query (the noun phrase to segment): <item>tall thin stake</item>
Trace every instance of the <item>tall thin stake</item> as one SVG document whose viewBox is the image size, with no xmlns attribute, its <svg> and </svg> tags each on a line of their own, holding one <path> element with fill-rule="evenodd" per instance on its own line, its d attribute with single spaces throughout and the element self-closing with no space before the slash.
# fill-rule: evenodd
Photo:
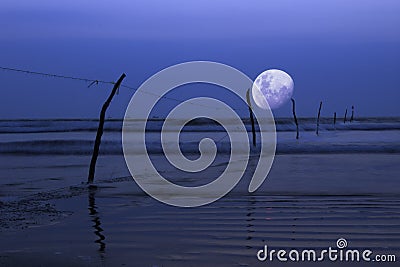
<svg viewBox="0 0 400 267">
<path fill-rule="evenodd" d="M 334 112 L 334 116 L 333 121 L 334 127 L 336 130 L 336 122 L 337 114 L 338 113 Z"/>
<path fill-rule="evenodd" d="M 348 111 L 346 107 L 344 118 L 344 125 L 346 123 L 347 117 L 347 113 Z"/>
<path fill-rule="evenodd" d="M 102 134 L 103 134 L 104 122 L 107 108 L 108 108 L 115 94 L 123 80 L 126 76 L 124 72 L 115 84 L 109 96 L 103 105 L 100 114 L 100 119 L 98 127 L 92 156 L 90 164 L 89 172 L 88 177 L 88 183 L 93 183 L 94 179 L 96 163 L 98 157 L 101 140 Z"/>
<path fill-rule="evenodd" d="M 295 107 L 295 101 L 292 97 L 291 99 L 292 103 L 292 110 L 294 119 L 296 126 L 296 139 L 299 139 L 299 130 L 298 121 L 296 116 Z"/>
<path fill-rule="evenodd" d="M 317 121 L 316 135 L 319 135 L 319 129 L 320 119 L 320 115 L 322 106 L 322 102 L 321 100 L 319 107 Z"/>
<path fill-rule="evenodd" d="M 350 122 L 353 122 L 354 118 L 354 106 L 350 107 L 352 108 L 351 119 L 350 117 Z"/>
<path fill-rule="evenodd" d="M 249 110 L 250 118 L 252 129 L 252 134 L 253 146 L 256 146 L 256 138 L 255 125 L 254 118 L 251 105 L 250 96 L 250 88 L 249 88 L 246 93 L 246 97 L 248 105 Z"/>
</svg>

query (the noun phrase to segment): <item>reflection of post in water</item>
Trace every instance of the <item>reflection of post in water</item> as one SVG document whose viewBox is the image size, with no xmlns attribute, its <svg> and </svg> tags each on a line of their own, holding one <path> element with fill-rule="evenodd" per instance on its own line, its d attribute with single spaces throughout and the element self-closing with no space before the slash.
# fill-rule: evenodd
<svg viewBox="0 0 400 267">
<path fill-rule="evenodd" d="M 99 252 L 104 253 L 105 251 L 106 243 L 104 242 L 105 238 L 105 236 L 101 233 L 104 231 L 101 227 L 101 223 L 100 218 L 98 214 L 97 207 L 95 203 L 95 197 L 96 189 L 98 189 L 94 186 L 90 186 L 89 189 L 89 207 L 88 205 L 89 214 L 93 223 L 92 227 L 94 228 L 94 234 L 99 238 L 94 241 L 94 242 L 98 244 L 99 244 Z"/>
<path fill-rule="evenodd" d="M 246 220 L 247 236 L 246 240 L 251 240 L 253 237 L 253 233 L 255 232 L 253 222 L 256 219 L 254 218 L 256 199 L 253 197 L 255 196 L 251 196 L 249 200 L 250 204 L 247 208 Z M 248 245 L 246 247 L 247 249 L 251 249 L 253 247 Z"/>
</svg>

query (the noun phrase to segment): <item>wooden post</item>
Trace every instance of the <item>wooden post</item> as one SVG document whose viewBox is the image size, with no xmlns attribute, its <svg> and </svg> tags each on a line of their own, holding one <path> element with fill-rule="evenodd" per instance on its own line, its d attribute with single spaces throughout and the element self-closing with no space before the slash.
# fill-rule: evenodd
<svg viewBox="0 0 400 267">
<path fill-rule="evenodd" d="M 344 118 L 344 125 L 346 123 L 347 117 L 347 113 L 348 111 L 346 107 Z"/>
<path fill-rule="evenodd" d="M 352 106 L 352 111 L 351 115 L 350 122 L 353 122 L 354 118 L 354 106 Z"/>
<path fill-rule="evenodd" d="M 320 115 L 322 106 L 322 102 L 321 100 L 319 107 L 317 121 L 316 135 L 319 135 L 319 129 Z"/>
<path fill-rule="evenodd" d="M 336 127 L 336 122 L 337 114 L 338 113 L 334 112 L 334 116 L 333 120 L 334 128 Z"/>
<path fill-rule="evenodd" d="M 299 132 L 298 121 L 296 116 L 295 107 L 295 101 L 292 97 L 291 99 L 292 103 L 292 110 L 294 119 L 296 126 L 296 139 L 299 139 Z"/>
<path fill-rule="evenodd" d="M 103 105 L 100 114 L 100 119 L 98 127 L 92 156 L 90 164 L 89 172 L 88 177 L 88 183 L 92 183 L 94 180 L 95 171 L 96 163 L 98 156 L 101 141 L 102 133 L 103 135 L 104 122 L 107 108 L 108 108 L 117 90 L 122 82 L 122 80 L 126 77 L 125 73 L 123 73 L 115 84 L 111 92 L 111 93 Z"/>
<path fill-rule="evenodd" d="M 246 93 L 246 97 L 249 110 L 250 118 L 252 129 L 252 136 L 253 146 L 256 146 L 256 139 L 255 124 L 252 110 L 250 98 L 250 88 L 249 88 Z"/>
</svg>

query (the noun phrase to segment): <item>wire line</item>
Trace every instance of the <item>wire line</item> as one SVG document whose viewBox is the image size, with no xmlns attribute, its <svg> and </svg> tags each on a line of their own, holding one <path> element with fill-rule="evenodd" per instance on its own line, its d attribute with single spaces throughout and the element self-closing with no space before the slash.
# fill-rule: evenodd
<svg viewBox="0 0 400 267">
<path fill-rule="evenodd" d="M 7 71 L 17 72 L 26 74 L 42 76 L 54 78 L 67 79 L 86 82 L 87 83 L 89 83 L 88 88 L 96 84 L 96 85 L 100 83 L 105 84 L 115 85 L 115 82 L 102 80 L 93 79 L 63 75 L 49 73 L 33 71 L 29 70 L 6 67 L 4 67 L 0 66 L 0 70 Z M 140 91 L 138 92 L 142 93 L 155 96 L 159 98 L 160 99 L 162 98 L 178 102 L 179 103 L 183 101 L 181 100 L 176 98 L 160 95 L 158 95 L 154 93 L 146 91 Z M 218 110 L 221 109 L 216 107 L 195 103 L 189 103 L 197 106 L 201 106 Z M 137 88 L 136 88 L 126 85 L 121 84 L 120 87 L 131 89 L 137 92 Z M 246 109 L 236 109 L 232 108 L 233 110 L 238 111 L 243 111 Z"/>
</svg>

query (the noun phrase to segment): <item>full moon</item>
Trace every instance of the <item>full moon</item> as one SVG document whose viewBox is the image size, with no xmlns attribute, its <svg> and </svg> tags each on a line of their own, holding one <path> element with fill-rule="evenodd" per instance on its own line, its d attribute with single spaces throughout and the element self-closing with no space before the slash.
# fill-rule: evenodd
<svg viewBox="0 0 400 267">
<path fill-rule="evenodd" d="M 268 104 L 271 109 L 278 108 L 287 102 L 291 97 L 293 93 L 294 87 L 294 83 L 290 75 L 283 71 L 276 69 L 270 69 L 260 74 L 256 79 L 253 84 L 252 91 L 252 95 L 255 102 L 260 108 L 264 109 L 268 109 Z"/>
</svg>

